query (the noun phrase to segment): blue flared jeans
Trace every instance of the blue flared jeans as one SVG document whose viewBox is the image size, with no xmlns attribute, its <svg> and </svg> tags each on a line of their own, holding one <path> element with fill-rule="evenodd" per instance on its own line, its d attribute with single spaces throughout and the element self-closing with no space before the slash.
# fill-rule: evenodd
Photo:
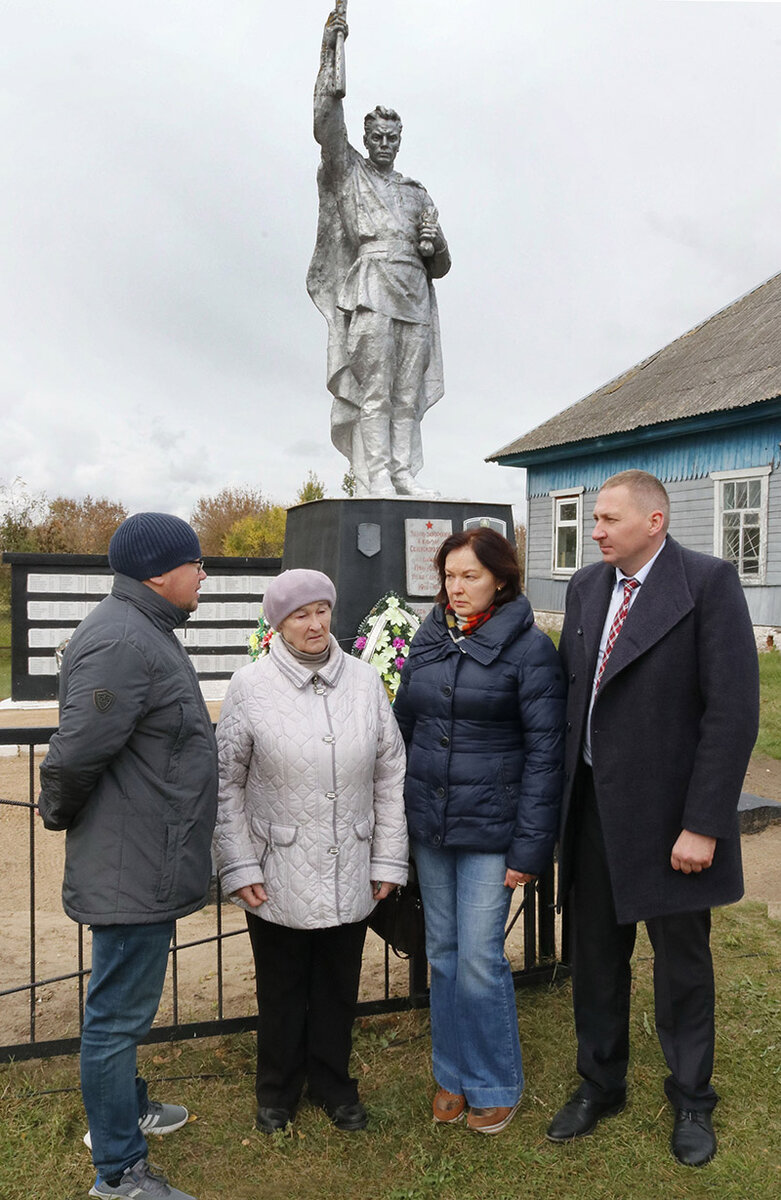
<svg viewBox="0 0 781 1200">
<path fill-rule="evenodd" d="M 504 854 L 430 848 L 417 841 L 411 847 L 418 873 L 425 914 L 427 956 L 429 961 L 433 1072 L 438 1086 L 465 1096 L 468 1104 L 475 1107 L 512 1106 L 519 1100 L 524 1085 L 515 996 L 510 965 L 504 954 L 504 932 L 513 891 L 503 886 L 506 868 Z"/>
<path fill-rule="evenodd" d="M 113 1179 L 147 1155 L 147 1143 L 139 1128 L 139 1119 L 146 1114 L 148 1103 L 146 1085 L 136 1072 L 137 1046 L 152 1026 L 162 992 L 174 922 L 145 925 L 92 926 L 92 966 L 85 1008 L 80 1057 L 81 1088 L 91 1136 L 93 1161 L 101 1177 Z"/>
</svg>

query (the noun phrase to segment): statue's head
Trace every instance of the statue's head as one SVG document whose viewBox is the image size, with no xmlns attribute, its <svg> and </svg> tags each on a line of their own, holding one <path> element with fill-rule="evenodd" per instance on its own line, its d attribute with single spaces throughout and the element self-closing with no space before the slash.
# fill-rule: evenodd
<svg viewBox="0 0 781 1200">
<path fill-rule="evenodd" d="M 381 171 L 391 171 L 401 142 L 402 122 L 396 110 L 378 106 L 364 117 L 364 145 L 373 164 Z"/>
</svg>

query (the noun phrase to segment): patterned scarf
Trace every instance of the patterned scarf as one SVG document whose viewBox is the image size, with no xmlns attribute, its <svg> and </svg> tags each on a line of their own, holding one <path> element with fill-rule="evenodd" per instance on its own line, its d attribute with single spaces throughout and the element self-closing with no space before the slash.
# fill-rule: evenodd
<svg viewBox="0 0 781 1200">
<path fill-rule="evenodd" d="M 445 620 L 452 637 L 457 640 L 456 629 L 461 636 L 469 636 L 482 625 L 489 620 L 496 610 L 496 605 L 491 605 L 486 611 L 463 617 L 457 615 L 448 603 L 445 610 Z"/>
</svg>

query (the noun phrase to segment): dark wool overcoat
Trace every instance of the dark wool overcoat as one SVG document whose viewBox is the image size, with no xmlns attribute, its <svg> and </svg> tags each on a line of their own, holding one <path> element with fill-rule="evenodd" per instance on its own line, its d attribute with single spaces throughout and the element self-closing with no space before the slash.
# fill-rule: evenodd
<svg viewBox="0 0 781 1200">
<path fill-rule="evenodd" d="M 618 922 L 628 923 L 677 912 L 696 911 L 738 900 L 743 893 L 737 804 L 758 727 L 758 660 L 751 622 L 737 572 L 727 561 L 688 550 L 669 537 L 632 606 L 606 666 L 593 709 L 591 737 L 594 780 Z M 568 588 L 560 652 L 569 683 L 560 854 L 560 901 L 566 896 L 572 878 L 572 850 L 575 831 L 573 795 L 602 631 L 616 575 L 613 567 L 597 563 L 576 572 Z M 718 839 L 712 867 L 698 874 L 675 871 L 670 864 L 671 849 L 683 829 Z"/>
<path fill-rule="evenodd" d="M 405 800 L 410 836 L 433 847 L 505 854 L 508 868 L 538 876 L 550 863 L 556 839 L 561 795 L 565 681 L 552 640 L 534 625 L 533 611 L 524 595 L 502 606 L 472 634 L 455 644 L 446 627 L 443 605 L 436 605 L 413 638 L 394 709 L 407 749 Z"/>
</svg>

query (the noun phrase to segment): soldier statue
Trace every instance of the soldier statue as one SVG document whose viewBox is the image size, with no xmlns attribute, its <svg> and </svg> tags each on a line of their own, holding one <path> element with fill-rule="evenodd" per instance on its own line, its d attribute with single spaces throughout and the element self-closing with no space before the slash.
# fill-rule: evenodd
<svg viewBox="0 0 781 1200">
<path fill-rule="evenodd" d="M 333 396 L 331 427 L 333 444 L 349 459 L 359 497 L 432 496 L 415 482 L 423 462 L 420 427 L 423 414 L 444 392 L 438 313 L 433 281 L 449 272 L 451 260 L 434 205 L 422 184 L 393 170 L 403 127 L 396 111 L 378 106 L 364 119 L 365 158 L 348 141 L 343 111 L 344 75 L 345 3 L 340 3 L 326 21 L 314 98 L 314 133 L 323 153 L 318 173 L 319 217 L 316 245 L 307 280 L 308 292 L 328 323 L 327 385 Z"/>
</svg>

